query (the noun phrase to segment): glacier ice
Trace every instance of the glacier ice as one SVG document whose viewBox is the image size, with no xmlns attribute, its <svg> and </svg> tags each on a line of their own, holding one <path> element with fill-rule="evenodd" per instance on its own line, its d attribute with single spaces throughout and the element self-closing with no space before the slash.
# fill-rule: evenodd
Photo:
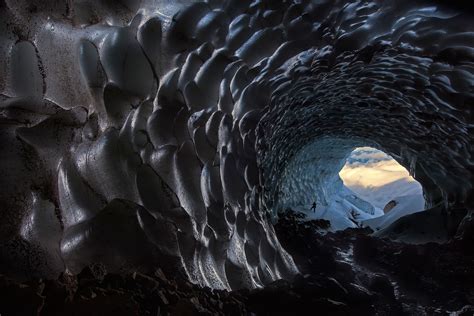
<svg viewBox="0 0 474 316">
<path fill-rule="evenodd" d="M 198 2 L 157 0 L 75 1 L 0 1 L 0 43 L 1 191 L 2 211 L 0 255 L 3 269 L 13 275 L 53 276 L 63 270 L 77 272 L 90 262 L 102 261 L 111 272 L 131 267 L 144 268 L 157 262 L 171 261 L 194 282 L 215 288 L 259 287 L 278 278 L 291 278 L 297 271 L 290 255 L 281 247 L 271 224 L 278 207 L 301 197 L 300 193 L 332 174 L 314 178 L 322 164 L 340 164 L 353 146 L 370 144 L 390 154 L 411 171 L 424 188 L 429 208 L 438 204 L 473 207 L 473 118 L 474 84 L 473 18 L 467 13 L 421 1 L 291 1 L 235 0 Z M 321 154 L 312 169 L 305 169 L 304 159 L 307 146 L 318 146 Z M 302 176 L 314 174 L 306 183 Z M 322 201 L 328 192 L 319 191 Z M 337 157 L 325 157 L 331 150 Z M 340 139 L 331 147 L 330 139 Z"/>
</svg>

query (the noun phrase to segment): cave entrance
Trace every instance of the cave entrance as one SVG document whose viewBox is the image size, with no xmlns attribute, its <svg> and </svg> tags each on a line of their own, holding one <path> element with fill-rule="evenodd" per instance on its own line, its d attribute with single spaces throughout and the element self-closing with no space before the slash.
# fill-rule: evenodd
<svg viewBox="0 0 474 316">
<path fill-rule="evenodd" d="M 401 217 L 415 212 L 424 210 L 425 202 L 422 186 L 412 177 L 408 171 L 389 155 L 372 147 L 362 147 L 372 143 L 368 140 L 355 138 L 322 137 L 301 148 L 287 165 L 281 175 L 281 180 L 275 200 L 277 210 L 291 210 L 305 214 L 306 219 L 325 219 L 331 221 L 330 230 L 334 231 L 354 227 L 370 226 L 374 230 L 382 229 Z"/>
<path fill-rule="evenodd" d="M 344 166 L 338 174 L 346 187 L 353 192 L 360 198 L 370 203 L 374 208 L 373 218 L 360 221 L 361 212 L 355 209 L 351 213 L 353 221 L 359 225 L 369 226 L 377 230 L 392 223 L 397 219 L 403 216 L 424 210 L 425 206 L 423 191 L 421 184 L 412 177 L 409 171 L 397 162 L 394 158 L 382 151 L 371 147 L 356 147 L 347 158 Z"/>
</svg>

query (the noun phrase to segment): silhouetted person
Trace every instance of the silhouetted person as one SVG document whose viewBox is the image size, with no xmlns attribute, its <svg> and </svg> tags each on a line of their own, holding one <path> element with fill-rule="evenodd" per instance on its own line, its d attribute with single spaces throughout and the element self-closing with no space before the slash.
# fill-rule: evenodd
<svg viewBox="0 0 474 316">
<path fill-rule="evenodd" d="M 311 209 L 314 211 L 312 212 L 316 212 L 316 202 L 313 202 Z"/>
</svg>

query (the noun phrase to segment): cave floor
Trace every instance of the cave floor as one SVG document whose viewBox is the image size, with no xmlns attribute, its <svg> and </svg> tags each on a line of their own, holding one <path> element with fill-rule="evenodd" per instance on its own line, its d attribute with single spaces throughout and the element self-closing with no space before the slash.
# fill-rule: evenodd
<svg viewBox="0 0 474 316">
<path fill-rule="evenodd" d="M 33 280 L 21 283 L 0 275 L 0 315 L 261 315 L 474 315 L 474 253 L 469 244 L 454 241 L 447 244 L 408 245 L 371 237 L 365 229 L 354 229 L 324 234 L 318 232 L 328 223 L 323 221 L 302 221 L 293 213 L 285 213 L 274 228 L 283 245 L 293 256 L 301 274 L 291 281 L 279 280 L 260 290 L 240 290 L 231 292 L 198 287 L 180 278 L 172 278 L 160 268 L 153 273 L 107 273 L 100 264 L 85 268 L 78 276 L 63 274 L 56 280 Z"/>
</svg>

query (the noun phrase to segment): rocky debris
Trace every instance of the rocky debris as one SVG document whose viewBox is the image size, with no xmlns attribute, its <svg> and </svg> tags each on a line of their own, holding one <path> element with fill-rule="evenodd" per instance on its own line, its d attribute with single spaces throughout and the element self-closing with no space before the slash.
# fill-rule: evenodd
<svg viewBox="0 0 474 316">
<path fill-rule="evenodd" d="M 449 315 L 448 311 L 461 316 L 471 315 L 474 310 L 474 252 L 466 250 L 457 240 L 447 244 L 409 245 L 371 237 L 371 229 L 350 229 L 333 233 L 322 233 L 330 224 L 326 221 L 302 221 L 302 216 L 291 212 L 280 214 L 280 219 L 274 228 L 282 243 L 294 257 L 301 273 L 292 280 L 280 280 L 272 282 L 262 289 L 231 291 L 210 289 L 193 284 L 170 270 L 158 268 L 154 273 L 133 272 L 123 273 L 108 273 L 102 264 L 91 264 L 75 276 L 63 272 L 57 280 L 34 280 L 19 283 L 0 274 L 0 315 L 9 315 L 304 315 L 308 312 L 325 315 Z"/>
<path fill-rule="evenodd" d="M 38 280 L 25 283 L 16 282 L 0 274 L 0 311 L 1 315 L 243 315 L 248 314 L 243 304 L 244 300 L 238 292 L 233 293 L 206 288 L 202 288 L 187 281 L 168 278 L 159 268 L 154 275 L 147 275 L 137 272 L 124 274 L 106 273 L 97 275 L 95 266 L 89 266 L 76 276 L 63 274 L 56 280 Z"/>
<path fill-rule="evenodd" d="M 326 278 L 335 280 L 344 287 L 349 286 L 352 290 L 351 300 L 354 296 L 360 297 L 359 304 L 365 301 L 375 308 L 366 314 L 396 314 L 417 315 L 421 314 L 436 315 L 445 315 L 450 311 L 460 311 L 467 306 L 474 306 L 474 253 L 472 247 L 468 249 L 462 241 L 455 239 L 445 244 L 428 243 L 421 245 L 411 245 L 373 237 L 370 236 L 371 228 L 348 229 L 332 233 L 321 234 L 318 221 L 301 221 L 301 217 L 288 212 L 280 215 L 279 222 L 274 226 L 281 243 L 293 256 L 298 267 L 310 280 L 317 275 L 322 275 Z M 353 308 L 348 300 L 342 302 Z"/>
<path fill-rule="evenodd" d="M 458 309 L 465 304 L 474 304 L 474 254 L 472 250 L 468 251 L 455 241 L 444 244 L 431 243 L 420 245 L 411 245 L 400 243 L 395 243 L 385 239 L 371 238 L 367 236 L 358 236 L 354 244 L 354 256 L 357 263 L 362 264 L 372 269 L 382 270 L 393 278 L 399 285 L 408 291 L 400 293 L 401 299 L 411 299 L 415 296 L 420 304 L 440 306 L 452 306 Z"/>
<path fill-rule="evenodd" d="M 0 313 L 7 315 L 36 315 L 41 309 L 44 304 L 44 298 L 41 294 L 44 288 L 44 283 L 37 283 L 21 284 L 0 275 Z"/>
</svg>

